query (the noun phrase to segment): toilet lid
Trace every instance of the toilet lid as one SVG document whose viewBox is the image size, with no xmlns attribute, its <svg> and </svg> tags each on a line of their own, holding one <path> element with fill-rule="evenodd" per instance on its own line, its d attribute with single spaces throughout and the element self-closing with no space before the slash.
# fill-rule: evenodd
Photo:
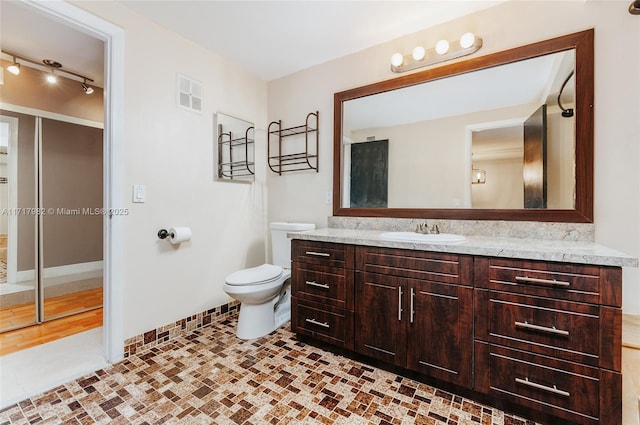
<svg viewBox="0 0 640 425">
<path fill-rule="evenodd" d="M 283 271 L 282 267 L 269 264 L 264 264 L 257 267 L 244 269 L 230 274 L 226 279 L 226 283 L 230 285 L 249 285 L 265 283 L 277 279 L 282 275 Z"/>
</svg>

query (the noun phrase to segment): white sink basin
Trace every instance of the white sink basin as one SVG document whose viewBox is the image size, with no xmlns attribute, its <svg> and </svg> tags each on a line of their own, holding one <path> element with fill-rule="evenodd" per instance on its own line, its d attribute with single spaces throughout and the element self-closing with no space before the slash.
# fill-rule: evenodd
<svg viewBox="0 0 640 425">
<path fill-rule="evenodd" d="M 466 240 L 464 236 L 453 234 L 442 233 L 436 234 L 425 234 L 413 232 L 388 232 L 380 234 L 380 238 L 384 240 L 405 242 L 426 243 L 438 244 L 441 243 L 453 243 L 462 242 Z"/>
</svg>

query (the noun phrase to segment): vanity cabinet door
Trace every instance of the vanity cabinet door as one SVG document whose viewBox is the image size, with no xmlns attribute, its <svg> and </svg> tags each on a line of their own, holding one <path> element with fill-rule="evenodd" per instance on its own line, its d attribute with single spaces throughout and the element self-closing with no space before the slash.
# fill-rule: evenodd
<svg viewBox="0 0 640 425">
<path fill-rule="evenodd" d="M 373 358 L 404 367 L 406 360 L 406 326 L 409 310 L 405 296 L 408 279 L 374 273 L 356 272 L 355 335 L 355 351 Z"/>
<path fill-rule="evenodd" d="M 441 380 L 470 388 L 472 384 L 473 303 L 473 288 L 425 281 L 411 281 L 407 295 L 409 299 L 409 324 L 407 358 L 407 368 Z"/>
</svg>

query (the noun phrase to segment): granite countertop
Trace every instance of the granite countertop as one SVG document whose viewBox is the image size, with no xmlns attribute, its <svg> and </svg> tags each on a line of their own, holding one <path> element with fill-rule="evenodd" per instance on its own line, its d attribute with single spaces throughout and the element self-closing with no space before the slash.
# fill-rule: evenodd
<svg viewBox="0 0 640 425">
<path fill-rule="evenodd" d="M 384 240 L 379 237 L 384 231 L 372 230 L 329 228 L 315 230 L 297 233 L 288 233 L 289 237 L 295 239 L 395 248 L 462 254 L 523 259 L 625 267 L 638 267 L 638 258 L 623 253 L 594 242 L 580 241 L 548 240 L 538 239 L 477 236 L 467 236 L 465 242 L 433 244 L 429 243 L 401 242 Z"/>
</svg>

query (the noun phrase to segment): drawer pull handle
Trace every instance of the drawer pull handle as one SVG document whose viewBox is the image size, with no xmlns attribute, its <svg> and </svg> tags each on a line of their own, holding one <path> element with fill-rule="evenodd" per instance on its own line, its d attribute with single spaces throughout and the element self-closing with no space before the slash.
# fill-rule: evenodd
<svg viewBox="0 0 640 425">
<path fill-rule="evenodd" d="M 516 276 L 515 279 L 517 281 L 527 282 L 529 283 L 548 284 L 556 286 L 566 287 L 570 286 L 570 282 L 565 281 L 561 281 L 553 279 L 547 279 L 533 278 L 525 276 Z"/>
<path fill-rule="evenodd" d="M 560 335 L 567 336 L 569 335 L 569 331 L 557 329 L 554 327 L 548 327 L 527 323 L 529 322 L 520 322 L 516 321 L 515 324 L 516 327 L 524 328 L 532 330 Z"/>
<path fill-rule="evenodd" d="M 570 393 L 559 389 L 555 385 L 551 387 L 533 382 L 527 378 L 523 379 L 519 378 L 515 378 L 516 383 L 522 384 L 528 386 L 545 391 L 555 394 L 560 395 L 567 397 L 570 397 Z"/>
<path fill-rule="evenodd" d="M 316 256 L 323 257 L 330 257 L 330 254 L 328 253 L 319 252 L 311 251 L 306 251 L 306 255 Z"/>
<path fill-rule="evenodd" d="M 320 322 L 312 318 L 308 318 L 304 320 L 311 324 L 319 326 L 326 328 L 330 328 L 330 325 L 326 322 Z"/>
<path fill-rule="evenodd" d="M 306 281 L 307 286 L 308 285 L 317 287 L 325 289 L 329 289 L 330 287 L 329 285 L 315 282 L 316 281 Z"/>
</svg>

